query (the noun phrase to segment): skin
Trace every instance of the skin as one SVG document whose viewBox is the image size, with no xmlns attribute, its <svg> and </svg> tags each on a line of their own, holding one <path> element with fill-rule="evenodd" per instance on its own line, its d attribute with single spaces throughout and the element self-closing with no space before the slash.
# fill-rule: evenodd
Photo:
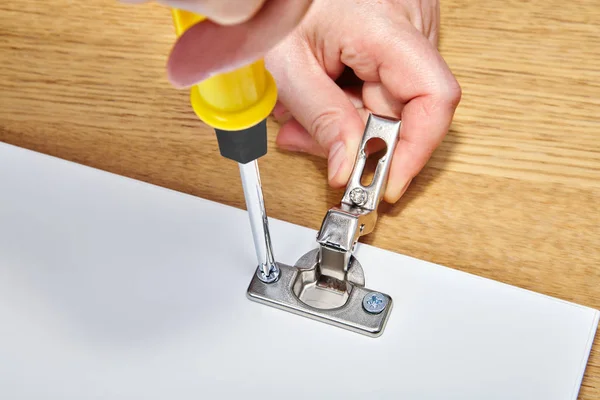
<svg viewBox="0 0 600 400">
<path fill-rule="evenodd" d="M 395 150 L 384 200 L 393 204 L 399 200 L 412 180 L 422 169 L 447 132 L 461 97 L 461 88 L 437 49 L 439 26 L 439 0 L 227 0 L 162 0 L 166 4 L 202 13 L 214 22 L 199 24 L 187 31 L 174 45 L 167 67 L 170 80 L 177 87 L 188 87 L 216 73 L 231 70 L 263 56 L 279 88 L 279 101 L 273 114 L 282 123 L 276 143 L 284 149 L 328 157 L 328 179 L 331 186 L 337 188 L 345 186 L 350 176 L 368 113 L 402 119 L 400 140 Z"/>
</svg>

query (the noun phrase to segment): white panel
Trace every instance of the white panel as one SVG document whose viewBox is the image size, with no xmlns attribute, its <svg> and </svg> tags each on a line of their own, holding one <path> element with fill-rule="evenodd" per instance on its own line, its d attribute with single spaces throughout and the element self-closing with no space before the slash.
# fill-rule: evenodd
<svg viewBox="0 0 600 400">
<path fill-rule="evenodd" d="M 366 271 L 367 287 L 389 293 L 396 302 L 384 336 L 373 339 L 251 302 L 245 298 L 255 259 L 248 221 L 243 211 L 0 143 L 0 399 L 207 399 L 228 397 L 266 399 L 342 398 L 359 400 L 370 394 L 372 399 L 576 399 L 598 321 L 598 311 L 361 244 L 356 255 Z M 315 231 L 275 220 L 271 222 L 277 260 L 290 264 L 315 245 Z"/>
</svg>

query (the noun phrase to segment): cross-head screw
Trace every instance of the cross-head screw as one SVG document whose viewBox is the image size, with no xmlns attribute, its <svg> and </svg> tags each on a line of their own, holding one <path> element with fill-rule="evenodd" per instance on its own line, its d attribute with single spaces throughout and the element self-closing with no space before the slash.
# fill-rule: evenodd
<svg viewBox="0 0 600 400">
<path fill-rule="evenodd" d="M 367 192 L 363 189 L 359 187 L 357 187 L 352 190 L 349 195 L 350 199 L 355 205 L 360 206 L 364 205 L 367 202 L 368 196 Z"/>
<path fill-rule="evenodd" d="M 275 263 L 269 267 L 269 274 L 267 275 L 266 276 L 261 265 L 258 267 L 256 273 L 257 277 L 263 282 L 268 284 L 276 282 L 279 279 L 280 275 L 280 270 Z"/>
<path fill-rule="evenodd" d="M 386 307 L 388 303 L 388 298 L 384 295 L 380 293 L 376 292 L 370 292 L 364 296 L 363 301 L 363 308 L 369 313 L 374 314 L 378 314 L 382 312 Z"/>
</svg>

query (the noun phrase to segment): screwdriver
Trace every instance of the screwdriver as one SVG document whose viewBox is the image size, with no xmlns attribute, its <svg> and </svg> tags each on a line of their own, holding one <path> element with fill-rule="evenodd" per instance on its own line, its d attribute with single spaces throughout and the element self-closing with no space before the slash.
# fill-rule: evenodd
<svg viewBox="0 0 600 400">
<path fill-rule="evenodd" d="M 215 75 L 193 86 L 190 92 L 190 99 L 193 110 L 202 121 L 215 129 L 221 155 L 238 163 L 247 210 L 249 215 L 253 238 L 258 261 L 257 276 L 262 280 L 269 283 L 278 279 L 279 271 L 274 259 L 257 160 L 267 153 L 267 132 L 266 119 L 272 111 L 277 100 L 277 90 L 275 82 L 261 59 L 255 62 L 230 72 Z M 205 16 L 178 9 L 171 9 L 175 30 L 178 37 L 192 26 L 205 20 Z"/>
</svg>

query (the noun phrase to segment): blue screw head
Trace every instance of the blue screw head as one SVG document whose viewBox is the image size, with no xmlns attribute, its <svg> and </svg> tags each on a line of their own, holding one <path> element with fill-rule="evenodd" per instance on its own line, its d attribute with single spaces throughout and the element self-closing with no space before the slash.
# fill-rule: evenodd
<svg viewBox="0 0 600 400">
<path fill-rule="evenodd" d="M 270 268 L 269 274 L 268 276 L 264 274 L 262 266 L 259 265 L 256 272 L 256 276 L 263 282 L 268 284 L 276 282 L 279 279 L 280 275 L 280 271 L 279 267 L 275 264 L 273 264 Z"/>
<path fill-rule="evenodd" d="M 363 308 L 369 313 L 374 314 L 378 314 L 382 312 L 386 307 L 388 303 L 388 297 L 378 292 L 370 292 L 364 296 L 363 301 Z"/>
</svg>

